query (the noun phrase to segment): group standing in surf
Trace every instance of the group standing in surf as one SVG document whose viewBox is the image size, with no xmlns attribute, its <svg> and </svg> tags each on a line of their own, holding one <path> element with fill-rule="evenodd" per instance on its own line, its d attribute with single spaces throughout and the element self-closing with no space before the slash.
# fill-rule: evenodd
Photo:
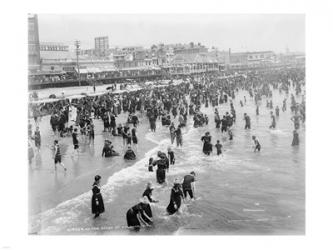
<svg viewBox="0 0 333 250">
<path fill-rule="evenodd" d="M 183 129 L 191 124 L 195 129 L 206 128 L 209 123 L 209 118 L 202 107 L 214 109 L 215 128 L 222 135 L 226 134 L 229 140 L 237 144 L 237 136 L 234 135 L 233 128 L 236 122 L 236 117 L 242 117 L 235 108 L 234 104 L 236 97 L 241 90 L 248 93 L 250 101 L 244 96 L 240 102 L 240 106 L 253 105 L 255 116 L 260 117 L 259 109 L 264 98 L 266 99 L 266 109 L 270 110 L 269 115 L 271 123 L 267 125 L 267 129 L 277 129 L 280 112 L 280 104 L 282 112 L 287 112 L 287 101 L 290 96 L 291 120 L 293 124 L 291 131 L 293 136 L 291 146 L 299 146 L 299 130 L 305 121 L 305 102 L 304 93 L 300 103 L 296 102 L 296 97 L 300 97 L 305 84 L 305 76 L 303 71 L 298 69 L 278 69 L 259 72 L 251 71 L 231 77 L 223 77 L 219 74 L 203 74 L 197 79 L 193 77 L 188 77 L 178 86 L 171 85 L 160 88 L 146 88 L 117 95 L 109 93 L 93 97 L 85 97 L 74 103 L 67 100 L 52 107 L 50 121 L 51 128 L 56 138 L 53 143 L 55 170 L 59 164 L 66 170 L 62 162 L 62 154 L 58 141 L 67 136 L 71 136 L 73 144 L 73 156 L 80 156 L 80 144 L 84 143 L 93 146 L 95 135 L 95 124 L 99 119 L 103 124 L 103 132 L 110 138 L 105 141 L 100 157 L 110 158 L 122 155 L 116 151 L 113 138 L 120 137 L 122 141 L 123 152 L 124 161 L 132 161 L 137 159 L 137 150 L 140 144 L 137 134 L 137 130 L 143 120 L 148 120 L 150 133 L 156 132 L 157 123 L 161 122 L 161 127 L 167 127 L 170 135 L 170 144 L 165 152 L 159 151 L 156 158 L 152 157 L 149 159 L 147 172 L 156 172 L 156 184 L 166 186 L 166 177 L 171 165 L 177 167 L 177 156 L 174 147 L 181 151 L 184 144 Z M 151 226 L 153 222 L 153 216 L 150 204 L 158 201 L 152 198 L 152 187 L 149 183 L 140 202 L 126 212 L 127 226 L 137 229 L 141 226 Z M 177 177 L 171 189 L 170 202 L 166 209 L 167 213 L 171 215 L 179 211 L 183 200 L 188 196 L 194 199 L 194 191 L 195 173 L 191 172 L 180 181 Z M 222 151 L 226 146 L 222 145 L 220 138 L 212 138 L 211 132 L 209 130 L 197 140 L 203 143 L 202 153 L 208 156 L 212 155 L 215 147 L 217 155 L 223 157 Z M 92 190 L 92 212 L 96 218 L 105 211 L 100 185 L 100 176 L 96 175 Z M 35 141 L 35 145 L 39 152 L 41 145 L 41 136 L 36 119 L 36 128 L 33 133 L 30 122 L 28 129 L 29 139 Z M 262 148 L 258 136 L 250 133 L 248 137 L 249 145 L 253 143 L 254 152 L 260 152 Z M 286 96 L 282 103 L 273 103 L 272 92 L 275 89 Z M 250 131 L 254 128 L 249 114 L 244 113 L 243 117 L 245 130 Z M 220 116 L 219 106 L 229 104 L 230 109 Z M 117 118 L 120 114 L 127 114 L 127 120 L 121 123 Z M 75 120 L 71 122 L 70 113 L 75 110 Z M 33 145 L 29 144 L 29 161 L 31 161 L 30 152 Z M 295 88 L 295 95 L 289 93 Z"/>
</svg>

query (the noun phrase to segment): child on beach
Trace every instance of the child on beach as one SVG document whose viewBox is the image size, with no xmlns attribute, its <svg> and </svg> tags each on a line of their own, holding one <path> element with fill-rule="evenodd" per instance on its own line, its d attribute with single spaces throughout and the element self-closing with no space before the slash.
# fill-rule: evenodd
<svg viewBox="0 0 333 250">
<path fill-rule="evenodd" d="M 136 134 L 136 129 L 134 128 L 132 128 L 131 132 L 132 138 L 132 142 L 135 149 L 137 149 L 138 140 Z"/>
<path fill-rule="evenodd" d="M 148 170 L 149 172 L 153 172 L 153 158 L 151 158 L 153 157 L 149 158 Z"/>
<path fill-rule="evenodd" d="M 228 130 L 229 140 L 233 140 L 233 134 L 230 128 L 228 128 L 227 132 Z"/>
<path fill-rule="evenodd" d="M 217 155 L 223 154 L 222 153 L 222 143 L 221 145 L 219 140 L 217 140 L 217 142 L 215 146 L 217 150 Z"/>
<path fill-rule="evenodd" d="M 41 136 L 40 131 L 38 126 L 37 125 L 36 130 L 33 138 L 35 141 L 35 145 L 39 153 L 40 150 L 41 144 Z"/>
<path fill-rule="evenodd" d="M 122 124 L 118 124 L 117 129 L 117 134 L 115 135 L 119 136 L 122 136 L 122 131 L 123 129 Z"/>
<path fill-rule="evenodd" d="M 57 170 L 57 164 L 60 164 L 64 169 L 66 171 L 65 165 L 62 162 L 61 157 L 60 148 L 58 140 L 54 140 L 54 162 L 55 170 Z"/>
<path fill-rule="evenodd" d="M 299 145 L 299 135 L 296 129 L 293 131 L 293 135 L 292 146 L 296 146 Z"/>
<path fill-rule="evenodd" d="M 258 139 L 257 140 L 256 136 L 252 136 L 252 140 L 254 141 L 254 152 L 258 151 L 259 153 L 261 149 L 261 146 Z"/>
<path fill-rule="evenodd" d="M 72 134 L 73 144 L 74 148 L 73 155 L 74 157 L 74 154 L 79 155 L 79 146 L 78 133 L 77 128 L 75 128 Z"/>
<path fill-rule="evenodd" d="M 272 122 L 270 126 L 268 127 L 271 129 L 275 129 L 276 127 L 276 120 L 272 110 L 270 113 L 271 115 Z"/>
<path fill-rule="evenodd" d="M 127 142 L 126 140 L 127 145 L 132 145 L 132 137 L 130 131 L 128 131 L 126 136 L 127 138 Z"/>
<path fill-rule="evenodd" d="M 175 164 L 175 160 L 174 151 L 170 148 L 172 147 L 168 147 L 168 156 L 170 164 L 173 165 Z"/>
</svg>

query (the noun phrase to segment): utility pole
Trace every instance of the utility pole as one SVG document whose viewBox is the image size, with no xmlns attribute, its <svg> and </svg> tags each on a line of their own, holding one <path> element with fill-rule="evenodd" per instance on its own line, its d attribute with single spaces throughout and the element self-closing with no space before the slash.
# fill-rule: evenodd
<svg viewBox="0 0 333 250">
<path fill-rule="evenodd" d="M 75 44 L 74 42 L 76 53 L 77 64 L 78 76 L 79 86 L 81 86 L 80 71 L 79 62 L 80 46 L 80 42 L 79 40 L 75 40 Z"/>
</svg>

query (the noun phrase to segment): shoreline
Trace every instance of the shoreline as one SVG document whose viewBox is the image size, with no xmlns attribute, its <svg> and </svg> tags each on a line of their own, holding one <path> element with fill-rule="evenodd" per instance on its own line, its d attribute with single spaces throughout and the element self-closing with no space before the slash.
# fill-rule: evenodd
<svg viewBox="0 0 333 250">
<path fill-rule="evenodd" d="M 31 219 L 56 207 L 65 202 L 90 191 L 94 175 L 98 174 L 102 176 L 101 186 L 105 185 L 110 177 L 122 169 L 129 167 L 144 158 L 146 152 L 154 148 L 157 144 L 145 138 L 148 128 L 148 123 L 146 118 L 141 118 L 137 131 L 138 141 L 137 160 L 129 162 L 124 161 L 122 156 L 122 138 L 113 137 L 106 132 L 99 133 L 103 126 L 100 120 L 95 121 L 95 127 L 97 134 L 95 137 L 95 146 L 87 149 L 87 145 L 80 145 L 81 150 L 84 150 L 77 162 L 67 157 L 72 149 L 71 138 L 60 138 L 61 142 L 69 144 L 66 155 L 65 153 L 64 162 L 67 169 L 66 173 L 63 169 L 58 167 L 56 173 L 53 168 L 53 159 L 50 158 L 43 160 L 41 166 L 37 166 L 35 160 L 29 170 L 29 224 Z M 120 156 L 108 158 L 103 158 L 100 156 L 103 145 L 104 138 L 110 138 L 114 143 L 116 151 L 120 153 Z M 44 154 L 43 159 L 49 150 L 47 144 L 55 137 L 50 136 L 46 138 L 42 138 L 42 143 L 41 154 Z M 127 114 L 122 114 L 119 118 L 118 122 L 123 122 Z M 96 154 L 91 155 L 91 150 L 96 151 Z M 47 123 L 45 117 L 43 123 Z M 49 123 L 45 125 L 49 128 Z"/>
<path fill-rule="evenodd" d="M 133 177 L 129 176 L 123 180 L 127 183 L 123 183 L 119 182 L 121 176 L 125 176 L 129 172 L 125 171 L 115 178 L 114 182 L 110 183 L 105 191 L 105 199 L 106 203 L 110 203 L 114 205 L 108 207 L 105 213 L 101 216 L 101 220 L 93 220 L 90 215 L 90 210 L 89 206 L 90 196 L 87 192 L 82 194 L 71 201 L 65 202 L 64 206 L 59 207 L 55 210 L 51 210 L 51 214 L 45 214 L 44 220 L 45 218 L 44 230 L 39 231 L 37 234 L 50 235 L 62 235 L 67 233 L 72 234 L 96 235 L 132 234 L 128 230 L 120 231 L 112 231 L 104 230 L 106 231 L 95 230 L 91 231 L 67 232 L 67 229 L 77 226 L 79 229 L 81 225 L 83 228 L 87 225 L 92 228 L 100 226 L 103 227 L 116 227 L 124 224 L 124 211 L 136 202 L 138 195 L 141 195 L 142 188 L 144 187 L 145 181 L 140 180 L 139 183 L 135 182 L 133 187 L 133 184 L 129 179 Z M 241 162 L 233 160 L 235 161 L 229 161 L 230 167 L 221 169 L 221 174 L 224 178 L 231 177 L 229 181 L 233 180 L 237 181 L 233 184 L 234 192 L 239 193 L 243 190 L 242 185 L 238 186 L 235 184 L 243 177 L 249 178 L 258 174 L 268 176 L 270 176 L 272 181 L 277 181 L 281 174 L 285 176 L 280 167 L 276 168 L 274 174 L 272 174 L 271 169 L 261 168 L 259 167 L 265 165 L 265 162 L 261 160 L 266 159 L 273 152 L 266 150 L 276 148 L 276 139 L 286 141 L 287 137 L 282 135 L 278 139 L 274 132 L 267 128 L 269 122 L 268 117 L 269 110 L 262 108 L 261 115 L 259 120 L 260 124 L 257 124 L 257 128 L 261 130 L 261 141 L 265 146 L 265 150 L 261 153 L 262 157 L 260 161 L 257 160 L 255 155 L 250 154 L 249 156 L 251 160 L 256 160 L 258 165 L 254 165 L 251 161 L 249 166 L 245 165 Z M 270 222 L 258 222 L 255 227 L 250 230 L 246 221 L 238 223 L 232 223 L 229 228 L 227 224 L 223 224 L 223 220 L 222 217 L 215 227 L 221 227 L 219 233 L 220 235 L 229 234 L 233 234 L 235 229 L 237 229 L 237 234 L 242 233 L 238 228 L 243 226 L 242 231 L 243 229 L 244 234 L 262 234 L 279 234 L 278 230 L 282 228 L 275 228 L 272 226 L 269 231 L 260 231 L 265 228 L 265 224 Z M 174 230 L 173 225 L 166 225 L 165 218 L 157 217 L 162 224 L 163 229 L 159 225 L 150 231 L 141 230 L 139 234 L 148 234 L 169 235 L 174 233 L 186 235 L 187 231 L 189 234 L 196 233 L 182 228 L 182 225 L 175 224 L 175 226 L 180 226 L 178 230 Z M 244 198 L 245 200 L 240 196 L 236 196 L 241 200 L 229 201 L 228 197 L 224 195 L 221 200 L 225 205 L 224 212 L 229 213 L 230 218 L 242 220 L 244 215 L 241 213 L 234 213 L 234 206 L 239 206 L 239 201 L 249 205 L 243 207 L 251 207 L 249 203 L 251 199 Z M 268 193 L 257 193 L 257 191 L 254 187 L 253 196 L 256 202 L 259 199 L 261 204 L 266 202 L 264 198 L 271 197 L 271 194 L 280 191 L 273 189 L 269 190 Z M 274 199 L 269 203 L 267 203 L 268 210 L 271 210 L 268 216 L 275 218 L 274 216 L 279 216 L 280 212 L 280 208 Z M 243 130 L 242 123 L 237 122 L 235 129 L 238 128 L 240 132 L 236 134 L 236 140 L 243 142 L 243 136 L 248 137 L 248 133 Z M 167 130 L 161 129 L 160 127 L 156 129 L 163 133 L 151 133 L 152 137 L 158 142 L 166 138 Z M 280 128 L 275 131 L 278 133 L 279 129 L 285 132 L 285 128 L 290 128 L 286 118 L 290 115 L 288 111 L 287 113 L 282 113 L 280 118 L 283 123 Z M 202 213 L 202 206 L 208 209 L 213 209 L 209 212 L 215 214 L 214 208 L 205 207 L 201 200 L 199 201 L 195 211 L 190 211 L 190 214 Z M 165 193 L 166 189 L 162 188 L 155 191 L 159 192 L 159 196 L 165 201 L 159 204 L 165 207 L 167 199 L 165 197 L 169 195 L 169 191 Z M 285 228 L 292 234 L 302 234 L 302 227 L 291 227 L 290 225 L 286 224 Z M 237 157 L 237 153 L 241 153 L 236 149 L 229 151 L 228 155 L 236 159 Z M 200 161 L 205 165 L 213 162 L 218 159 L 210 158 L 208 162 L 204 156 Z M 284 208 L 282 215 L 289 212 L 290 209 L 298 210 L 298 208 L 288 207 L 288 209 Z M 283 183 L 289 187 L 289 181 L 296 177 L 292 175 Z M 102 179 L 102 189 L 108 181 L 110 177 Z M 186 161 L 183 167 L 187 167 L 194 163 L 191 161 Z M 198 185 L 198 189 L 204 192 L 204 187 L 199 181 Z M 293 197 L 293 192 L 287 193 L 285 198 L 288 202 L 289 196 Z M 195 141 L 196 148 L 201 152 L 201 145 Z M 243 109 L 251 109 L 251 112 L 255 112 L 251 108 L 251 101 L 250 105 L 246 105 Z M 125 168 L 135 165 L 137 161 L 128 165 L 125 163 Z M 227 105 L 219 106 L 220 111 L 226 109 Z M 200 134 L 207 128 L 200 128 L 193 131 L 201 131 Z M 208 127 L 212 130 L 215 125 L 211 122 Z M 222 187 L 220 188 L 231 191 L 230 186 Z M 176 223 L 178 217 L 174 218 L 169 219 Z M 215 171 L 212 169 L 214 171 L 207 171 L 207 176 Z M 256 197 L 258 195 L 263 197 L 263 201 Z M 212 112 L 212 108 L 204 109 L 204 110 Z M 207 227 L 204 223 L 201 228 L 205 228 L 206 232 Z M 209 178 L 213 178 L 219 172 L 217 172 Z M 145 129 L 143 133 L 147 134 L 148 129 Z M 106 195 L 109 190 L 112 194 L 110 195 Z M 237 102 L 235 101 L 237 108 L 240 108 Z M 294 222 L 301 223 L 296 218 Z M 289 218 L 285 223 L 291 223 Z M 229 231 L 227 232 L 224 231 L 225 226 Z M 273 139 L 270 143 L 266 139 Z M 188 155 L 184 155 L 184 159 L 188 158 Z M 238 170 L 236 177 L 234 170 Z M 141 123 L 140 128 L 144 127 L 143 123 Z M 275 169 L 275 164 L 270 167 Z M 239 94 L 237 98 L 241 97 L 241 92 Z M 133 174 L 137 177 L 137 171 Z M 153 174 L 148 178 L 154 178 Z M 258 218 L 254 216 L 255 217 L 249 219 L 249 220 Z M 199 226 L 194 223 L 193 227 Z M 211 113 L 210 115 L 210 121 L 212 120 Z M 220 218 L 218 213 L 216 218 Z M 68 208 L 72 211 L 67 212 Z M 173 178 L 171 174 L 170 181 Z M 256 178 L 250 181 L 258 180 Z M 264 181 L 262 185 L 267 184 Z M 128 192 L 132 190 L 134 191 L 132 193 Z M 161 124 L 157 121 L 158 126 Z M 144 158 L 140 157 L 139 161 Z M 142 165 L 138 167 L 142 169 Z M 86 187 L 91 183 L 88 183 L 85 187 Z M 118 185 L 122 185 L 120 189 Z M 297 184 L 294 188 L 298 188 Z M 276 210 L 272 208 L 276 206 Z M 147 138 L 151 137 L 148 134 Z M 278 159 L 275 163 L 278 164 Z M 189 214 L 184 215 L 189 217 Z M 216 205 L 220 204 L 218 201 Z M 279 232 L 286 232 L 283 230 Z M 167 186 L 168 189 L 171 186 Z M 209 202 L 212 199 L 208 199 Z M 247 183 L 251 184 L 252 182 Z M 223 160 L 223 164 L 225 164 Z M 300 170 L 301 174 L 302 170 Z M 41 218 L 42 222 L 43 218 Z"/>
</svg>

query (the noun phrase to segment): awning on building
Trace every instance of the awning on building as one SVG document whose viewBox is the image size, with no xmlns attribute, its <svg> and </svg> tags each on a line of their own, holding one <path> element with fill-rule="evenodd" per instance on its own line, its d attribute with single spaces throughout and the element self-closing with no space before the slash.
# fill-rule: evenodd
<svg viewBox="0 0 333 250">
<path fill-rule="evenodd" d="M 40 71 L 38 72 L 30 73 L 29 76 L 33 76 L 48 75 L 59 75 L 66 74 L 66 72 L 64 71 Z"/>
<path fill-rule="evenodd" d="M 94 67 L 80 68 L 80 73 L 85 74 L 94 73 L 98 73 L 114 71 L 117 70 L 114 67 L 110 66 L 105 66 L 107 67 L 103 66 L 105 67 Z M 77 68 L 75 68 L 76 72 L 78 72 Z"/>
<path fill-rule="evenodd" d="M 43 99 L 39 100 L 31 101 L 32 104 L 36 104 L 49 103 L 55 102 L 59 101 L 59 99 L 53 98 L 46 98 L 48 99 Z"/>
<path fill-rule="evenodd" d="M 104 92 L 100 92 L 98 93 L 88 93 L 87 96 L 91 97 L 100 96 L 106 94 Z"/>
<path fill-rule="evenodd" d="M 73 99 L 80 99 L 87 96 L 83 95 L 70 95 L 72 96 L 68 96 L 66 99 L 72 100 Z"/>
<path fill-rule="evenodd" d="M 84 69 L 80 69 L 80 74 L 88 74 L 89 73 L 87 69 L 85 67 Z M 75 70 L 78 74 L 78 69 L 76 68 L 75 69 Z"/>
</svg>

